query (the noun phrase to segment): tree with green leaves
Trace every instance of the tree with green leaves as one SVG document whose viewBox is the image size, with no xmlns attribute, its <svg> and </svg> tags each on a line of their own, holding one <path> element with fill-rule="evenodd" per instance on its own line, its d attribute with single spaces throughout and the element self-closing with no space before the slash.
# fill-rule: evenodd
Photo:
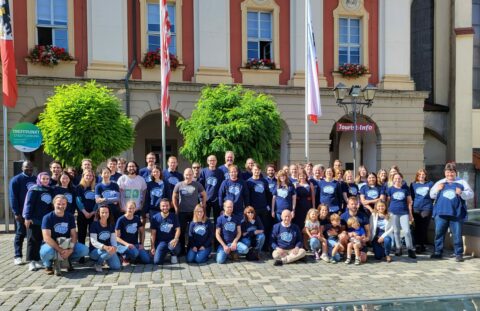
<svg viewBox="0 0 480 311">
<path fill-rule="evenodd" d="M 281 129 L 280 116 L 276 104 L 270 96 L 243 89 L 241 86 L 232 86 L 220 85 L 214 88 L 208 86 L 203 89 L 199 100 L 194 111 L 189 119 L 178 119 L 177 125 L 184 138 L 184 143 L 179 152 L 190 161 L 204 163 L 208 155 L 213 154 L 222 159 L 226 151 L 230 150 L 234 152 L 237 163 L 244 163 L 249 156 L 262 165 L 269 162 L 277 160 L 279 155 Z"/>
<path fill-rule="evenodd" d="M 126 116 L 122 109 L 120 100 L 113 95 L 112 91 L 103 86 L 98 85 L 94 80 L 83 85 L 77 84 L 63 85 L 55 87 L 55 94 L 47 99 L 46 108 L 40 115 L 38 125 L 41 130 L 44 140 L 44 152 L 58 160 L 64 165 L 79 167 L 83 158 L 91 158 L 94 166 L 104 161 L 109 157 L 116 155 L 132 147 L 134 142 L 134 132 L 132 120 Z"/>
</svg>

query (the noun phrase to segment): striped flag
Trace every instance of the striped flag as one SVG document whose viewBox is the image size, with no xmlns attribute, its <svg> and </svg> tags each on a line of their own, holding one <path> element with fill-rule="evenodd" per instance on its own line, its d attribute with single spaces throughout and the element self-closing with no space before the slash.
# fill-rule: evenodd
<svg viewBox="0 0 480 311">
<path fill-rule="evenodd" d="M 311 21 L 310 6 L 310 0 L 306 0 L 307 11 L 306 22 L 307 49 L 306 70 L 305 82 L 306 84 L 305 91 L 306 89 L 307 111 L 307 115 L 309 119 L 315 123 L 319 122 L 318 121 L 318 117 L 322 115 L 321 111 L 320 94 L 319 89 L 318 72 L 319 72 L 318 68 L 315 44 L 313 30 Z"/>
<path fill-rule="evenodd" d="M 11 20 L 8 0 L 0 0 L 0 54 L 2 65 L 2 75 L 3 97 L 3 105 L 10 108 L 15 108 L 18 95 L 16 75 L 15 54 L 14 56 L 13 38 Z"/>
<path fill-rule="evenodd" d="M 170 25 L 170 21 L 168 15 L 167 4 L 167 0 L 160 0 L 160 12 L 161 20 L 160 39 L 161 49 L 160 47 L 161 77 L 161 110 L 164 117 L 165 122 L 170 126 L 169 111 L 170 104 L 169 87 L 169 82 L 171 73 L 170 68 L 169 46 L 171 39 Z"/>
</svg>

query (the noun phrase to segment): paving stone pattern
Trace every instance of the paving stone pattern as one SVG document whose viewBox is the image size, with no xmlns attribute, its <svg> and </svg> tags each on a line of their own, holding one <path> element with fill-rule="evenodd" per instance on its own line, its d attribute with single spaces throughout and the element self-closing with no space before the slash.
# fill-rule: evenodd
<svg viewBox="0 0 480 311">
<path fill-rule="evenodd" d="M 279 267 L 273 266 L 271 257 L 259 262 L 240 261 L 221 265 L 216 264 L 212 258 L 206 265 L 187 265 L 181 257 L 179 264 L 159 266 L 147 265 L 128 266 L 120 272 L 96 273 L 91 264 L 75 265 L 75 271 L 59 277 L 46 275 L 43 271 L 29 272 L 26 265 L 13 266 L 13 234 L 0 234 L 0 310 L 135 310 L 153 309 L 160 310 L 205 310 L 311 303 L 406 297 L 480 293 L 480 258 L 466 257 L 464 263 L 456 263 L 452 257 L 442 260 L 430 260 L 427 255 L 420 255 L 417 260 L 395 257 L 393 263 L 377 262 L 371 257 L 368 263 L 359 266 L 316 262 L 310 257 L 307 261 Z"/>
</svg>

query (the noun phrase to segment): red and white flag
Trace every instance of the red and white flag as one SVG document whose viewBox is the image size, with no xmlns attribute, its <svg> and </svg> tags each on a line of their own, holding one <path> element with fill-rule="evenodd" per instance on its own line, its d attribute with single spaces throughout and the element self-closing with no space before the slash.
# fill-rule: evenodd
<svg viewBox="0 0 480 311">
<path fill-rule="evenodd" d="M 15 108 L 18 94 L 16 75 L 16 69 L 13 42 L 13 34 L 8 0 L 0 0 L 0 54 L 2 65 L 2 75 L 3 97 L 3 105 L 10 108 Z"/>
<path fill-rule="evenodd" d="M 307 108 L 307 115 L 309 119 L 315 123 L 319 122 L 318 121 L 318 117 L 322 115 L 321 111 L 320 94 L 319 89 L 318 72 L 318 68 L 315 44 L 310 12 L 310 0 L 306 0 L 307 11 L 306 22 L 307 49 L 306 70 L 305 82 L 306 84 L 305 90 L 306 94 Z"/>
<path fill-rule="evenodd" d="M 161 20 L 160 39 L 161 49 L 160 47 L 161 78 L 161 110 L 164 117 L 165 122 L 170 126 L 169 113 L 170 102 L 169 89 L 169 82 L 171 73 L 170 68 L 169 46 L 171 39 L 170 25 L 170 21 L 168 15 L 167 4 L 167 0 L 160 0 L 160 12 Z"/>
</svg>

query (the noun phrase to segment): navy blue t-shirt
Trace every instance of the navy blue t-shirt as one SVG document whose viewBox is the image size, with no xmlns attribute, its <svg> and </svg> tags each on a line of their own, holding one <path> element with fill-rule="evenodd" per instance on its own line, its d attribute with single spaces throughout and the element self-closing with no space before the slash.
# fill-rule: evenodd
<svg viewBox="0 0 480 311">
<path fill-rule="evenodd" d="M 277 184 L 277 179 L 275 177 L 271 178 L 267 176 L 266 178 L 265 176 L 265 180 L 267 181 L 270 193 L 273 194 L 273 192 Z"/>
<path fill-rule="evenodd" d="M 70 189 L 57 186 L 52 189 L 52 194 L 53 198 L 57 195 L 64 195 L 67 200 L 67 205 L 66 212 L 68 212 L 73 215 L 75 215 L 74 214 L 76 210 L 76 191 L 73 185 Z"/>
<path fill-rule="evenodd" d="M 259 217 L 257 215 L 254 221 L 253 219 L 253 222 L 246 219 L 242 222 L 241 227 L 242 231 L 242 235 L 247 232 L 248 233 L 252 233 L 252 234 L 257 230 L 264 230 L 264 227 Z"/>
<path fill-rule="evenodd" d="M 360 194 L 359 189 L 359 187 L 354 183 L 349 184 L 345 182 L 343 182 L 341 183 L 342 189 L 342 193 L 346 193 L 348 198 L 351 197 L 356 197 Z"/>
<path fill-rule="evenodd" d="M 89 229 L 89 234 L 97 234 L 97 241 L 102 244 L 106 246 L 112 246 L 111 241 L 112 235 L 115 235 L 114 225 L 108 225 L 105 227 L 102 226 L 99 221 L 95 221 L 90 224 Z M 90 242 L 90 251 L 91 251 L 96 248 Z"/>
<path fill-rule="evenodd" d="M 81 186 L 77 186 L 77 207 L 80 211 L 84 209 L 88 212 L 91 212 L 97 209 L 96 203 L 95 200 L 95 192 L 89 188 L 85 189 Z"/>
<path fill-rule="evenodd" d="M 303 237 L 298 226 L 292 223 L 289 227 L 285 227 L 282 222 L 275 224 L 272 230 L 272 248 L 275 249 L 278 247 L 282 249 L 289 250 L 293 249 L 293 248 L 297 247 L 301 248 L 303 245 L 302 241 Z"/>
<path fill-rule="evenodd" d="M 237 215 L 227 216 L 224 214 L 217 218 L 216 228 L 220 228 L 221 230 L 221 234 L 220 234 L 223 240 L 226 244 L 232 243 L 237 235 L 237 226 L 241 225 L 242 218 L 235 216 Z"/>
<path fill-rule="evenodd" d="M 177 171 L 171 172 L 167 170 L 163 170 L 163 179 L 164 181 L 169 183 L 169 189 L 174 189 L 175 185 L 179 182 L 183 181 L 184 179 L 183 175 L 181 174 Z M 172 192 L 168 193 L 169 199 L 170 201 L 172 197 Z"/>
<path fill-rule="evenodd" d="M 150 219 L 151 225 L 150 225 L 151 229 L 156 230 L 156 241 L 155 239 L 156 246 L 161 242 L 169 242 L 175 238 L 176 229 L 179 225 L 178 217 L 174 213 L 170 213 L 166 218 L 163 218 L 161 213 L 157 213 Z"/>
<path fill-rule="evenodd" d="M 218 201 L 218 193 L 220 186 L 224 179 L 224 175 L 222 171 L 218 168 L 211 170 L 208 168 L 203 168 L 197 181 L 201 183 L 205 190 L 207 195 L 207 202 L 214 203 Z"/>
<path fill-rule="evenodd" d="M 287 209 L 291 211 L 293 207 L 293 201 L 292 203 L 293 197 L 292 199 L 293 195 L 296 195 L 296 191 L 293 185 L 289 183 L 288 188 L 284 187 L 280 188 L 276 187 L 273 192 L 273 196 L 275 196 L 275 213 L 280 214 L 284 211 L 283 210 Z"/>
<path fill-rule="evenodd" d="M 207 248 L 211 247 L 212 236 L 213 232 L 213 227 L 212 223 L 208 220 L 205 222 L 191 222 L 189 226 L 189 232 L 188 230 L 189 239 L 189 243 L 188 248 L 196 247 L 198 248 L 202 247 Z"/>
<path fill-rule="evenodd" d="M 230 179 L 223 181 L 220 187 L 219 192 L 219 204 L 220 208 L 223 208 L 223 204 L 226 200 L 230 200 L 234 202 L 234 207 L 233 214 L 240 216 L 243 215 L 244 208 L 249 205 L 250 205 L 248 189 L 246 182 L 240 179 L 233 181 Z"/>
<path fill-rule="evenodd" d="M 224 176 L 224 180 L 226 180 L 230 178 L 229 173 L 228 167 L 225 166 L 225 163 L 223 166 L 222 164 L 219 168 L 222 172 Z M 239 175 L 238 177 L 240 177 Z"/>
<path fill-rule="evenodd" d="M 325 204 L 329 207 L 329 212 L 334 213 L 339 211 L 341 204 L 341 192 L 339 184 L 337 181 L 333 180 L 329 182 L 325 180 L 321 180 L 319 184 L 320 184 L 320 203 Z"/>
<path fill-rule="evenodd" d="M 247 182 L 247 185 L 249 192 L 250 205 L 255 208 L 256 211 L 266 210 L 270 204 L 271 200 L 271 196 L 268 183 L 265 179 L 261 178 L 257 179 L 250 178 Z"/>
<path fill-rule="evenodd" d="M 456 188 L 460 188 L 463 192 L 464 186 L 460 183 L 453 182 L 451 183 L 445 182 L 445 186 L 437 195 L 433 212 L 434 217 L 438 215 L 443 216 L 452 216 L 462 220 L 466 217 L 466 208 L 465 201 L 461 197 L 461 196 L 456 194 Z"/>
<path fill-rule="evenodd" d="M 115 229 L 120 231 L 120 238 L 126 242 L 135 245 L 139 244 L 139 230 L 143 225 L 139 217 L 135 215 L 130 221 L 124 214 L 117 220 L 116 224 Z"/>
<path fill-rule="evenodd" d="M 407 201 L 407 197 L 410 196 L 410 189 L 404 183 L 401 188 L 397 188 L 393 186 L 388 188 L 386 193 L 390 200 L 388 209 L 392 214 L 397 215 L 404 215 L 409 213 Z"/>
<path fill-rule="evenodd" d="M 145 180 L 146 184 L 147 183 L 152 180 L 151 175 L 151 171 L 148 167 L 144 167 L 140 169 L 138 175 L 142 176 Z"/>
<path fill-rule="evenodd" d="M 95 190 L 95 197 L 98 198 L 104 198 L 106 199 L 105 203 L 111 208 L 115 208 L 119 206 L 120 196 L 120 192 L 118 184 L 111 182 L 108 184 L 100 183 L 96 185 Z M 115 205 L 114 202 L 118 202 Z"/>
<path fill-rule="evenodd" d="M 367 215 L 360 211 L 359 210 L 355 216 L 351 216 L 348 210 L 345 211 L 345 212 L 341 214 L 340 219 L 341 217 L 341 225 L 347 227 L 347 223 L 350 218 L 352 217 L 356 217 L 362 227 L 365 227 L 365 225 L 369 225 L 369 218 Z"/>
<path fill-rule="evenodd" d="M 161 199 L 166 198 L 168 199 L 171 195 L 169 194 L 171 193 L 170 188 L 170 184 L 161 180 L 157 182 L 152 180 L 147 183 L 146 197 L 144 205 L 144 209 L 145 213 L 149 213 L 151 215 L 160 212 L 160 203 Z"/>
<path fill-rule="evenodd" d="M 413 207 L 414 211 L 419 212 L 426 210 L 432 211 L 433 207 L 433 201 L 429 194 L 433 184 L 432 180 L 425 183 L 412 182 L 410 186 L 410 190 L 413 202 Z"/>
<path fill-rule="evenodd" d="M 56 215 L 54 211 L 52 211 L 45 215 L 42 220 L 41 229 L 47 229 L 51 231 L 51 236 L 55 241 L 59 237 L 71 238 L 70 233 L 71 229 L 75 229 L 76 228 L 74 216 L 69 213 L 64 213 L 64 216 L 60 217 Z"/>
<path fill-rule="evenodd" d="M 366 200 L 374 200 L 379 198 L 383 194 L 383 188 L 380 186 L 376 186 L 378 185 L 372 186 L 366 185 L 360 189 L 360 193 L 364 196 Z"/>
</svg>

